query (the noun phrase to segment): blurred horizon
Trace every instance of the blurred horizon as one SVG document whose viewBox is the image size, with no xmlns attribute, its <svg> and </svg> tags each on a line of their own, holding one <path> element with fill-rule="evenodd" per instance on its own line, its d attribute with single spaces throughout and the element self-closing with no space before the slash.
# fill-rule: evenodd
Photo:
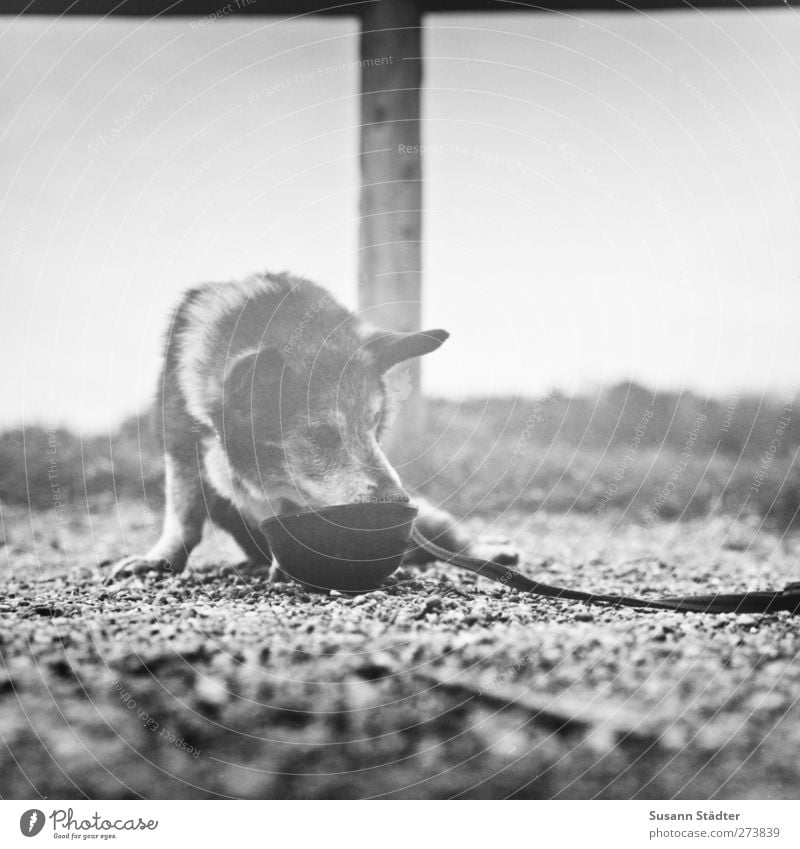
<svg viewBox="0 0 800 849">
<path fill-rule="evenodd" d="M 742 395 L 715 402 L 689 393 L 652 393 L 635 384 L 619 384 L 590 397 L 490 398 L 473 401 L 428 400 L 425 426 L 388 443 L 387 455 L 409 489 L 460 516 L 499 516 L 509 511 L 587 514 L 602 522 L 609 514 L 648 526 L 658 521 L 725 515 L 785 529 L 800 529 L 800 417 L 795 416 L 796 396 L 776 402 Z M 142 502 L 154 512 L 164 498 L 163 455 L 157 430 L 150 419 L 131 416 L 113 431 L 100 435 L 77 434 L 64 427 L 27 426 L 0 432 L 0 506 L 52 511 L 59 522 L 79 511 L 103 510 L 122 501 Z"/>
<path fill-rule="evenodd" d="M 637 381 L 623 378 L 613 383 L 587 385 L 567 393 L 557 386 L 552 386 L 539 393 L 463 394 L 456 398 L 443 394 L 424 393 L 424 400 L 427 405 L 474 409 L 481 407 L 504 409 L 510 406 L 520 409 L 555 400 L 568 404 L 586 404 L 605 397 L 649 398 L 653 400 L 671 398 L 677 403 L 683 400 L 713 405 L 723 408 L 729 405 L 733 410 L 743 401 L 771 411 L 786 405 L 793 407 L 797 401 L 800 384 L 785 389 L 741 390 L 736 388 L 718 393 L 703 393 L 688 387 L 656 390 Z M 156 391 L 155 387 L 150 397 L 140 398 L 135 410 L 121 413 L 117 419 L 93 426 L 86 426 L 50 416 L 31 417 L 23 421 L 0 421 L 0 435 L 29 430 L 57 431 L 90 438 L 102 437 L 129 430 L 136 421 L 143 428 L 150 428 L 149 420 L 153 413 Z M 402 421 L 402 409 L 405 399 L 402 390 L 403 377 L 397 377 L 397 386 L 393 386 L 390 374 L 389 393 L 400 390 L 397 421 Z"/>
<path fill-rule="evenodd" d="M 543 395 L 553 388 L 567 395 L 591 395 L 629 380 L 651 390 L 725 399 L 735 393 L 780 398 L 794 392 L 800 378 L 800 250 L 800 21 L 792 9 L 780 10 L 558 15 L 431 15 L 426 18 L 423 140 L 425 184 L 425 325 L 449 328 L 453 338 L 423 364 L 425 394 L 448 399 Z M 0 426 L 57 422 L 88 433 L 103 433 L 148 407 L 156 384 L 163 331 L 181 290 L 193 284 L 282 268 L 315 279 L 353 309 L 357 291 L 358 87 L 356 21 L 324 18 L 297 22 L 229 17 L 201 27 L 191 20 L 4 19 L 0 42 L 1 229 L 7 238 L 0 265 L 0 379 L 5 390 Z"/>
</svg>

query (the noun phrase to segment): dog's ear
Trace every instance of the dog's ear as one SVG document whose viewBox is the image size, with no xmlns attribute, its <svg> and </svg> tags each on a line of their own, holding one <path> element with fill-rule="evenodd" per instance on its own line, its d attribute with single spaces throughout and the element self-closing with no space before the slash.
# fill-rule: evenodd
<svg viewBox="0 0 800 849">
<path fill-rule="evenodd" d="M 373 331 L 367 341 L 365 346 L 373 355 L 381 371 L 385 371 L 403 361 L 430 353 L 439 348 L 449 336 L 448 332 L 442 329 L 434 329 L 425 331 L 404 333 L 380 330 Z"/>
<path fill-rule="evenodd" d="M 223 385 L 223 395 L 221 403 L 219 429 L 238 428 L 247 425 L 258 435 L 265 436 L 275 433 L 280 437 L 280 408 L 285 407 L 292 377 L 289 367 L 277 349 L 272 346 L 240 357 L 227 370 Z"/>
</svg>

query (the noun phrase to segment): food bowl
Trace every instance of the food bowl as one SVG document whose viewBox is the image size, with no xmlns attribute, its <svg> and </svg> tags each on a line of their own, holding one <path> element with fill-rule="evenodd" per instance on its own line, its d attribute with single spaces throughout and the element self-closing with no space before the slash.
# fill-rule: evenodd
<svg viewBox="0 0 800 849">
<path fill-rule="evenodd" d="M 408 547 L 417 508 L 402 502 L 369 502 L 333 506 L 315 511 L 290 513 L 268 519 L 261 523 L 261 528 L 281 569 L 296 581 L 316 590 L 335 590 L 355 593 L 375 589 L 398 568 Z"/>
</svg>

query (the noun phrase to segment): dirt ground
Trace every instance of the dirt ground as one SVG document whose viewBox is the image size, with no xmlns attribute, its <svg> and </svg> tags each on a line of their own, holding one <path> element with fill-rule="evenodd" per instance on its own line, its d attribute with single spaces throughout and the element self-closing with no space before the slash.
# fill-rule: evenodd
<svg viewBox="0 0 800 849">
<path fill-rule="evenodd" d="M 798 627 L 791 616 L 704 615 L 618 610 L 528 598 L 450 567 L 402 571 L 384 590 L 357 597 L 315 595 L 291 584 L 269 584 L 265 574 L 234 568 L 236 547 L 211 533 L 186 577 L 103 587 L 97 563 L 144 549 L 156 533 L 154 518 L 140 504 L 111 502 L 80 513 L 28 513 L 19 508 L 3 508 L 0 549 L 0 795 L 5 798 L 233 798 L 460 798 L 796 798 L 800 789 Z M 800 535 L 782 536 L 722 517 L 643 528 L 603 516 L 503 516 L 494 527 L 475 519 L 472 529 L 508 533 L 524 554 L 523 569 L 549 582 L 609 591 L 670 593 L 764 588 L 799 579 Z"/>
</svg>

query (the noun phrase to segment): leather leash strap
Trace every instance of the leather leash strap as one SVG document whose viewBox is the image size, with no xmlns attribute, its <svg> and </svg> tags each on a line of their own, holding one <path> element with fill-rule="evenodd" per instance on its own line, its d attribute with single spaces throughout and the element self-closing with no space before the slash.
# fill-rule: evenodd
<svg viewBox="0 0 800 849">
<path fill-rule="evenodd" d="M 789 583 L 780 591 L 758 591 L 728 594 L 715 594 L 645 599 L 629 596 L 587 592 L 559 587 L 532 580 L 514 569 L 494 562 L 450 551 L 428 540 L 414 527 L 411 532 L 414 543 L 441 561 L 447 562 L 520 591 L 542 596 L 598 604 L 645 609 L 708 613 L 771 613 L 781 611 L 800 613 L 800 583 Z"/>
</svg>

